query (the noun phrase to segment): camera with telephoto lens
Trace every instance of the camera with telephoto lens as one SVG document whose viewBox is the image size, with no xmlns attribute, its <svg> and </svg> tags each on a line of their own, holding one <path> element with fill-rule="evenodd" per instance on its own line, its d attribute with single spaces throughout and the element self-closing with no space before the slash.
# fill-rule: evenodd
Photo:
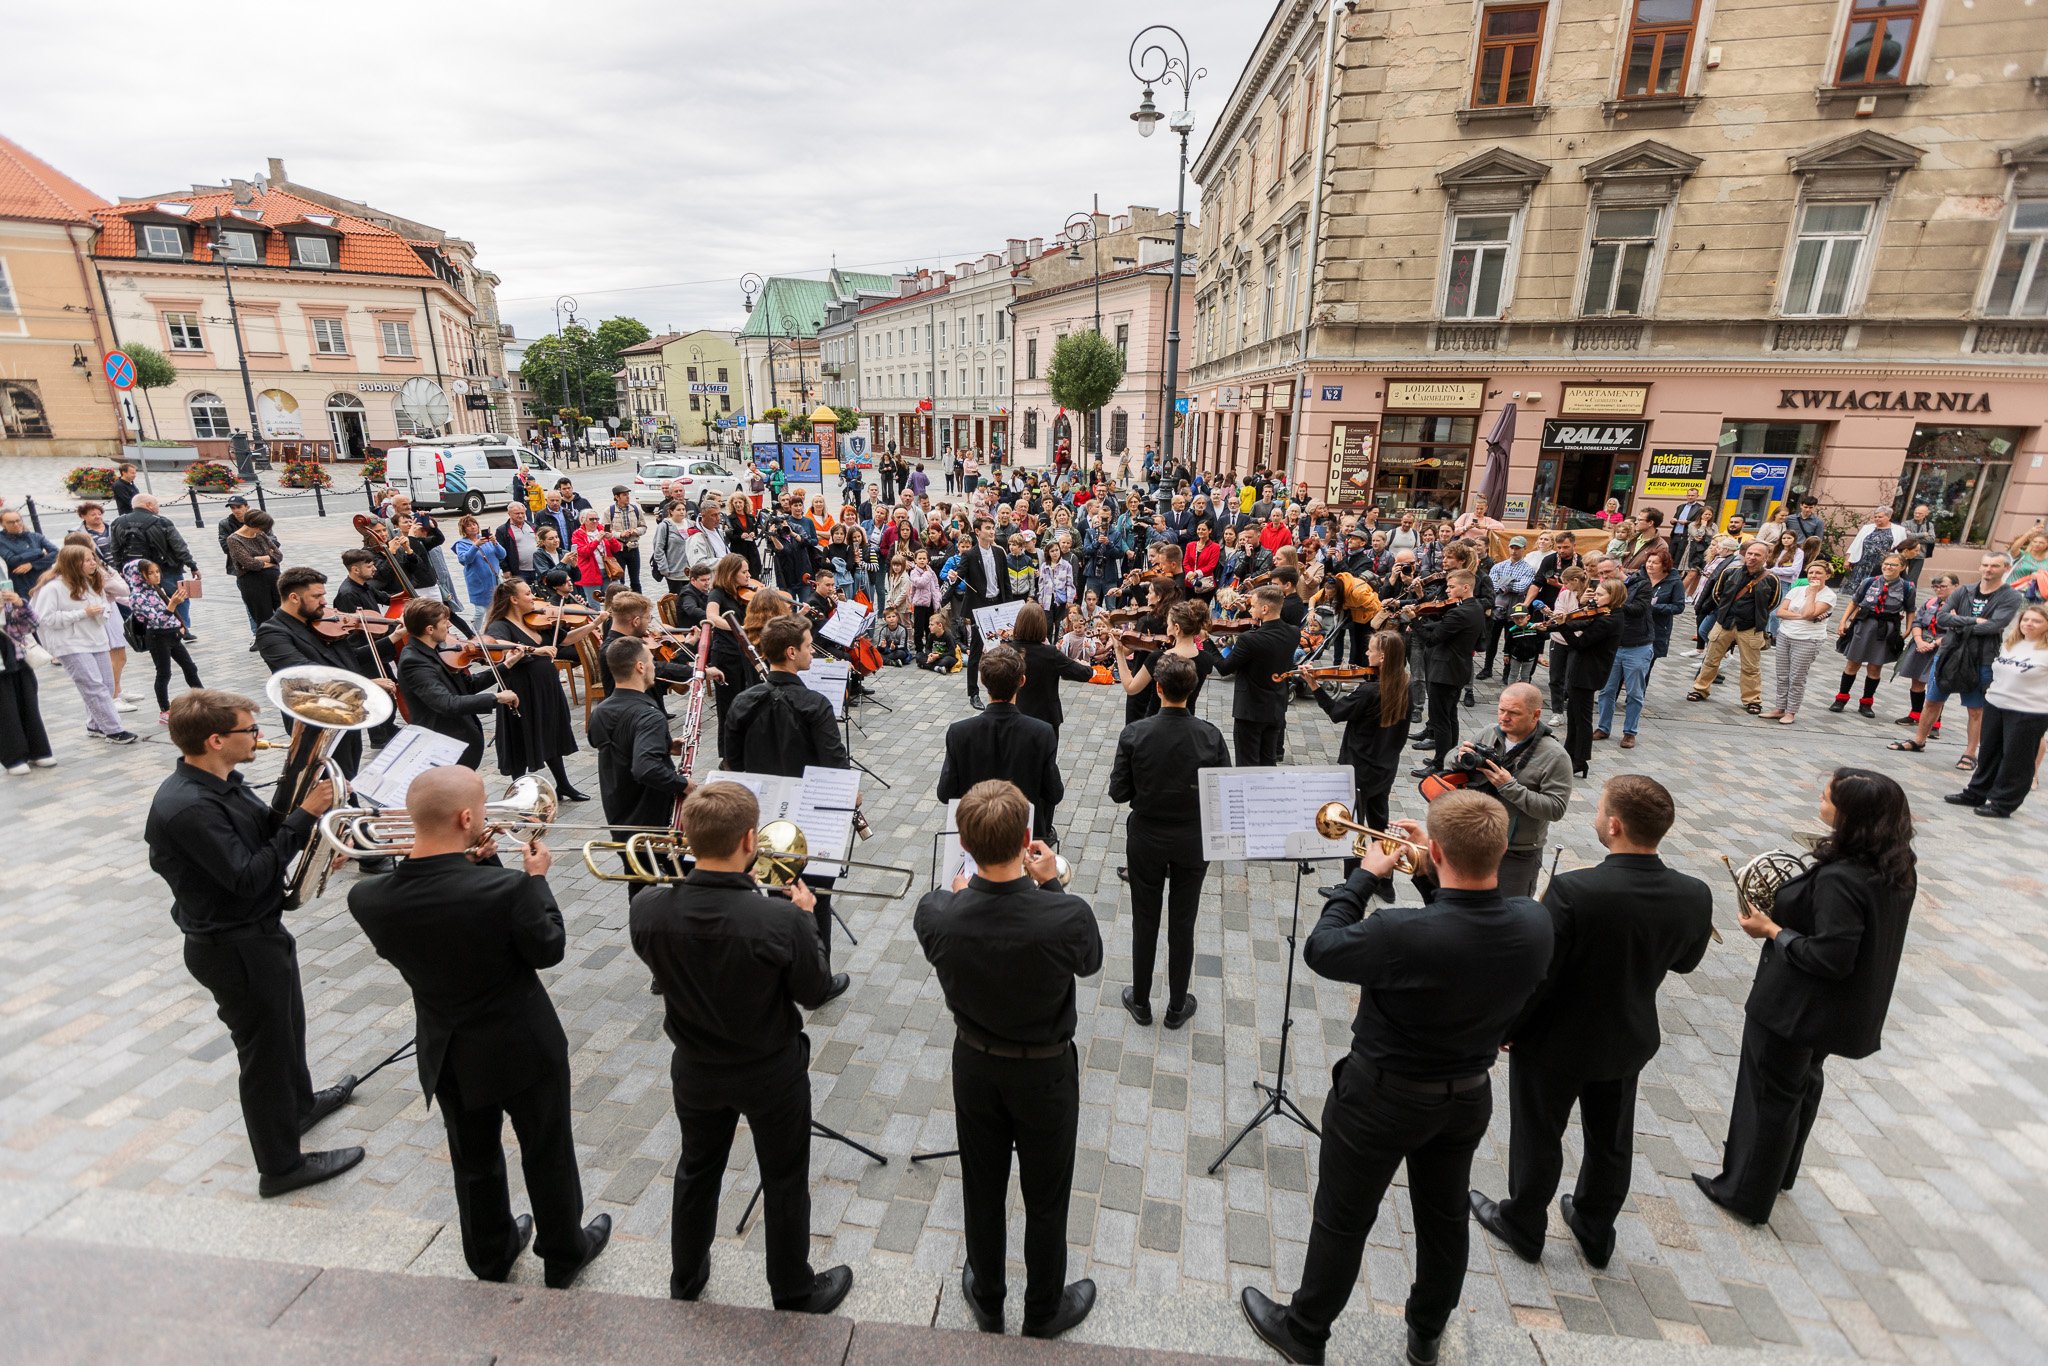
<svg viewBox="0 0 2048 1366">
<path fill-rule="evenodd" d="M 1449 757 L 1448 766 L 1453 772 L 1476 773 L 1489 763 L 1506 767 L 1507 751 L 1492 746 L 1476 743 L 1467 748 L 1460 748 Z"/>
</svg>

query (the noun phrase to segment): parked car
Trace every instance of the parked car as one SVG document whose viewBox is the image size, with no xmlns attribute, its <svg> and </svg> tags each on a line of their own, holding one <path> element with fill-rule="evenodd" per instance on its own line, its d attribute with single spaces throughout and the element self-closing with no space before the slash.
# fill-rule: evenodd
<svg viewBox="0 0 2048 1366">
<path fill-rule="evenodd" d="M 707 494 L 722 498 L 743 489 L 745 482 L 742 476 L 724 464 L 704 459 L 666 460 L 649 458 L 640 465 L 632 484 L 635 501 L 645 508 L 657 508 L 665 499 L 664 485 L 670 481 L 679 481 L 684 487 L 685 496 L 694 510 Z"/>
<path fill-rule="evenodd" d="M 653 439 L 653 450 L 658 453 L 675 453 L 677 449 L 677 439 L 673 433 L 664 432 L 656 435 Z"/>
<path fill-rule="evenodd" d="M 387 451 L 386 483 L 411 496 L 416 506 L 478 515 L 488 507 L 502 507 L 509 501 L 513 470 L 523 467 L 528 477 L 550 488 L 561 475 L 543 457 L 504 438 L 407 444 Z"/>
</svg>

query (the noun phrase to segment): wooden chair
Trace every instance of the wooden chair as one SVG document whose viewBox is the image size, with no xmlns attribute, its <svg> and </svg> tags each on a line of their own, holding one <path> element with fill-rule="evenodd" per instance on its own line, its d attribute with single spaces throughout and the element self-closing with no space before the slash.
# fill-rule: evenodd
<svg viewBox="0 0 2048 1366">
<path fill-rule="evenodd" d="M 669 627 L 675 627 L 677 623 L 677 594 L 670 593 L 663 596 L 657 604 L 657 612 L 662 622 Z"/>
<path fill-rule="evenodd" d="M 575 660 L 567 662 L 572 670 L 579 666 L 582 674 L 582 700 L 587 732 L 594 703 L 606 695 L 601 681 L 603 676 L 600 665 L 598 637 L 593 633 L 578 638 L 575 643 Z"/>
</svg>

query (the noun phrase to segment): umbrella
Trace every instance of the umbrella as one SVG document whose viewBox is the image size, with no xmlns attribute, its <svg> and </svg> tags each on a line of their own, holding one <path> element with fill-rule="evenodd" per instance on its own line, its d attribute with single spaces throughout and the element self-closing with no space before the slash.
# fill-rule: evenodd
<svg viewBox="0 0 2048 1366">
<path fill-rule="evenodd" d="M 1479 506 L 1487 517 L 1498 519 L 1504 517 L 1511 449 L 1515 433 L 1516 407 L 1511 400 L 1503 408 L 1492 431 L 1486 438 L 1487 464 L 1481 481 Z"/>
</svg>

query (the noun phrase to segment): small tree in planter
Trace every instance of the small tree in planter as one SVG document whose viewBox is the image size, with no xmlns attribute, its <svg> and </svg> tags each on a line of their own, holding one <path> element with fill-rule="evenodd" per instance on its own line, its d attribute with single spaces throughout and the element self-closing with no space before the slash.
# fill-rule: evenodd
<svg viewBox="0 0 2048 1366">
<path fill-rule="evenodd" d="M 188 487 L 211 492 L 225 492 L 233 489 L 238 482 L 235 471 L 229 466 L 215 461 L 197 461 L 187 468 L 185 482 Z"/>
<path fill-rule="evenodd" d="M 71 470 L 64 478 L 64 488 L 74 496 L 85 498 L 107 498 L 112 496 L 112 485 L 116 471 L 108 467 L 82 466 Z"/>
<path fill-rule="evenodd" d="M 280 481 L 285 487 L 299 489 L 332 487 L 333 481 L 326 469 L 315 458 L 301 457 L 286 461 Z"/>
</svg>

